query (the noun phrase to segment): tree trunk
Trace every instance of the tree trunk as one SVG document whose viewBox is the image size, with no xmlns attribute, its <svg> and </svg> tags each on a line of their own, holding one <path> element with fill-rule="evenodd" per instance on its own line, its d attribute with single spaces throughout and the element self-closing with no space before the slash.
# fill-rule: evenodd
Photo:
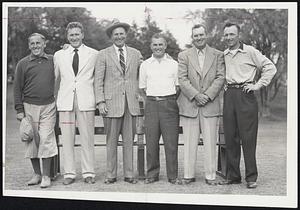
<svg viewBox="0 0 300 210">
<path fill-rule="evenodd" d="M 272 114 L 270 112 L 269 99 L 270 101 L 269 93 L 269 89 L 268 87 L 264 87 L 260 89 L 261 106 L 259 107 L 261 108 L 260 112 L 260 116 L 263 117 L 268 117 Z"/>
</svg>

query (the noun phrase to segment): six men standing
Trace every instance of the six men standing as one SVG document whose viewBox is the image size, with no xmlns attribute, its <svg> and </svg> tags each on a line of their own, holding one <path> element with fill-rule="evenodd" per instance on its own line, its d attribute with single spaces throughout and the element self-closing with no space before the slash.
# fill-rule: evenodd
<svg viewBox="0 0 300 210">
<path fill-rule="evenodd" d="M 70 46 L 55 53 L 54 64 L 51 56 L 44 53 L 45 39 L 43 35 L 35 33 L 29 37 L 29 47 L 31 54 L 20 61 L 17 66 L 14 93 L 18 120 L 31 115 L 34 134 L 34 140 L 26 144 L 27 148 L 26 157 L 30 157 L 35 174 L 28 184 L 31 185 L 41 183 L 41 187 L 50 187 L 50 158 L 58 153 L 54 133 L 55 116 L 54 88 L 54 77 L 58 90 L 56 101 L 62 135 L 65 174 L 63 185 L 74 183 L 76 174 L 74 148 L 76 122 L 77 122 L 81 139 L 81 161 L 82 175 L 86 183 L 95 183 L 94 157 L 94 113 L 97 106 L 104 120 L 107 149 L 106 184 L 111 184 L 117 181 L 117 144 L 121 133 L 123 142 L 123 159 L 124 181 L 133 184 L 138 183 L 134 177 L 133 158 L 133 145 L 136 129 L 136 116 L 140 115 L 138 100 L 141 96 L 139 87 L 146 96 L 145 127 L 147 154 L 147 172 L 146 185 L 159 180 L 159 141 L 161 134 L 164 141 L 168 182 L 175 184 L 188 184 L 195 181 L 195 173 L 198 141 L 201 133 L 203 137 L 205 181 L 209 185 L 216 185 L 216 144 L 218 136 L 219 118 L 222 108 L 219 94 L 224 85 L 226 68 L 226 80 L 224 98 L 224 127 L 228 167 L 226 180 L 219 184 L 233 184 L 242 183 L 239 169 L 240 155 L 240 138 L 245 159 L 247 188 L 256 188 L 257 171 L 255 155 L 258 121 L 258 111 L 257 104 L 253 91 L 268 85 L 276 72 L 274 64 L 253 47 L 244 44 L 239 41 L 239 25 L 228 22 L 224 28 L 224 36 L 229 48 L 223 53 L 207 45 L 207 30 L 204 24 L 195 25 L 192 30 L 193 47 L 180 53 L 178 57 L 178 63 L 165 52 L 167 45 L 166 39 L 160 34 L 155 34 L 151 39 L 152 57 L 142 63 L 143 57 L 139 51 L 126 45 L 125 41 L 130 27 L 127 23 L 114 22 L 106 31 L 113 45 L 98 52 L 82 43 L 84 36 L 83 26 L 78 22 L 70 22 L 66 28 L 67 36 Z M 178 150 L 179 116 L 183 128 L 184 150 L 184 178 L 182 183 L 178 178 Z M 43 178 L 41 179 L 40 163 L 38 157 L 43 159 Z M 261 71 L 261 78 L 256 83 L 254 79 L 257 71 Z"/>
</svg>

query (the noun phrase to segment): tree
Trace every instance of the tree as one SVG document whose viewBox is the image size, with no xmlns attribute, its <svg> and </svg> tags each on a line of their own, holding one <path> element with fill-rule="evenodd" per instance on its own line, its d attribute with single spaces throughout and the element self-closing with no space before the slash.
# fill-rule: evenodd
<svg viewBox="0 0 300 210">
<path fill-rule="evenodd" d="M 8 65 L 11 69 L 15 69 L 17 62 L 23 57 L 29 54 L 27 38 L 28 38 L 30 34 L 37 32 L 43 34 L 47 40 L 47 46 L 45 50 L 47 53 L 52 54 L 61 48 L 63 44 L 67 43 L 66 34 L 65 30 L 68 23 L 74 21 L 78 21 L 82 23 L 84 27 L 85 40 L 84 40 L 85 44 L 98 50 L 105 48 L 111 45 L 111 41 L 105 32 L 106 27 L 112 23 L 104 18 L 98 21 L 91 14 L 91 13 L 84 8 L 76 7 L 9 7 L 8 12 Z M 146 11 L 145 26 L 139 28 L 136 23 L 133 23 L 131 29 L 128 34 L 127 41 L 128 45 L 140 50 L 145 59 L 151 56 L 150 44 L 152 35 L 162 31 L 157 25 L 156 22 L 151 20 L 150 10 Z M 165 35 L 167 39 L 168 45 L 167 51 L 172 57 L 176 59 L 180 49 L 176 42 L 176 40 L 171 33 L 167 31 Z"/>
<path fill-rule="evenodd" d="M 151 37 L 156 33 L 162 33 L 162 30 L 158 27 L 156 22 L 152 20 L 151 15 L 151 10 L 148 8 L 145 9 L 146 16 L 145 14 L 145 24 L 144 26 L 139 28 L 134 22 L 132 26 L 127 38 L 127 45 L 132 46 L 141 51 L 142 55 L 143 55 L 144 59 L 149 59 L 147 58 L 151 57 L 152 53 L 150 46 L 151 42 Z M 178 53 L 180 52 L 180 49 L 175 38 L 173 36 L 169 31 L 167 31 L 163 34 L 166 39 L 167 43 L 167 47 L 166 52 L 176 60 L 177 60 Z"/>
<path fill-rule="evenodd" d="M 109 39 L 106 34 L 103 25 L 108 22 L 104 20 L 97 22 L 95 18 L 91 16 L 90 12 L 83 8 L 46 7 L 45 8 L 39 7 L 9 7 L 8 12 L 8 62 L 13 69 L 15 69 L 16 63 L 23 57 L 29 54 L 27 39 L 31 33 L 37 32 L 43 34 L 47 40 L 47 46 L 45 50 L 46 52 L 51 54 L 60 49 L 63 44 L 67 42 L 65 29 L 68 23 L 74 21 L 78 21 L 82 23 L 85 29 L 85 44 L 99 50 L 109 46 Z"/>
<path fill-rule="evenodd" d="M 188 12 L 186 16 L 187 18 L 192 17 L 199 16 L 206 24 L 211 36 L 209 43 L 218 49 L 224 50 L 226 46 L 223 40 L 223 27 L 225 22 L 230 21 L 238 23 L 241 27 L 242 34 L 241 38 L 245 43 L 253 46 L 260 50 L 264 55 L 272 60 L 276 66 L 278 71 L 269 86 L 260 90 L 260 101 L 262 109 L 261 114 L 265 116 L 271 115 L 270 114 L 269 102 L 275 98 L 279 91 L 284 85 L 286 83 L 287 67 L 287 40 L 288 14 L 286 9 L 206 9 L 203 13 L 198 10 L 194 12 Z"/>
</svg>

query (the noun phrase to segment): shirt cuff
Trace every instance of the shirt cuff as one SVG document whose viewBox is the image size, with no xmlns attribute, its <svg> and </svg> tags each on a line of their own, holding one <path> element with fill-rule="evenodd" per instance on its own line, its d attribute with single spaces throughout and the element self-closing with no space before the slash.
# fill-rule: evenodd
<svg viewBox="0 0 300 210">
<path fill-rule="evenodd" d="M 19 113 L 25 113 L 24 110 L 24 109 L 23 105 L 16 105 L 16 108 L 15 108 L 18 114 Z"/>
</svg>

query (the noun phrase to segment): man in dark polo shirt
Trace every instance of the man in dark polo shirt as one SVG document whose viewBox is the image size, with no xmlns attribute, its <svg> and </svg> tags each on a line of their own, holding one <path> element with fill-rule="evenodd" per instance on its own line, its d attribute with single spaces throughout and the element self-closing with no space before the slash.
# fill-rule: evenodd
<svg viewBox="0 0 300 210">
<path fill-rule="evenodd" d="M 25 143 L 26 150 L 25 154 L 25 158 L 30 158 L 34 172 L 32 179 L 26 184 L 31 185 L 35 185 L 41 183 L 41 188 L 45 188 L 51 186 L 50 175 L 50 168 L 51 158 L 57 154 L 57 148 L 54 129 L 56 118 L 56 111 L 54 95 L 54 71 L 53 56 L 45 53 L 44 49 L 46 45 L 44 36 L 38 33 L 34 33 L 28 37 L 29 48 L 32 53 L 19 61 L 16 68 L 14 86 L 14 92 L 15 108 L 17 112 L 17 118 L 20 122 L 25 116 L 32 122 L 34 136 L 32 141 Z M 42 160 L 42 173 L 40 166 L 40 157 Z"/>
</svg>

